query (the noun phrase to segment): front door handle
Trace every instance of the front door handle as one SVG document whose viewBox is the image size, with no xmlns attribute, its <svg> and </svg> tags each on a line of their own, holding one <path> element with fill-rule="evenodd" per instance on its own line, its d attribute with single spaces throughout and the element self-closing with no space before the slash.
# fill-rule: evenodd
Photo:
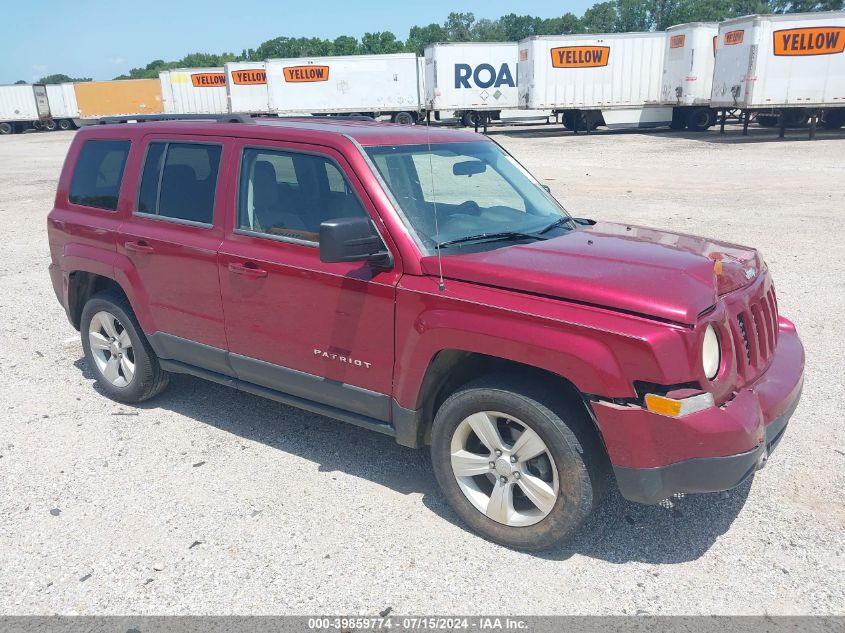
<svg viewBox="0 0 845 633">
<path fill-rule="evenodd" d="M 151 254 L 155 251 L 151 246 L 142 240 L 138 241 L 127 241 L 124 245 L 125 249 L 129 252 L 135 253 L 139 255 L 144 255 Z"/>
<path fill-rule="evenodd" d="M 268 274 L 266 270 L 259 268 L 254 262 L 246 262 L 242 264 L 238 263 L 229 263 L 228 270 L 232 273 L 242 275 L 251 278 L 262 278 L 267 277 Z"/>
</svg>

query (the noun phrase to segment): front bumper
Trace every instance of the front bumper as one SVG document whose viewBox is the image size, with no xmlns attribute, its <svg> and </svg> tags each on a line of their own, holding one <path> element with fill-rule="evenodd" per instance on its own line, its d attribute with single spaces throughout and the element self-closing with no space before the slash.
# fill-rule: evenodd
<svg viewBox="0 0 845 633">
<path fill-rule="evenodd" d="M 736 487 L 762 466 L 783 435 L 789 420 L 798 405 L 803 385 L 804 350 L 792 324 L 782 317 L 779 322 L 780 338 L 771 365 L 754 383 L 740 390 L 733 399 L 720 407 L 713 407 L 678 419 L 652 413 L 640 407 L 618 405 L 602 401 L 593 403 L 593 410 L 610 458 L 620 491 L 626 499 L 643 503 L 656 503 L 676 493 L 716 492 Z"/>
</svg>

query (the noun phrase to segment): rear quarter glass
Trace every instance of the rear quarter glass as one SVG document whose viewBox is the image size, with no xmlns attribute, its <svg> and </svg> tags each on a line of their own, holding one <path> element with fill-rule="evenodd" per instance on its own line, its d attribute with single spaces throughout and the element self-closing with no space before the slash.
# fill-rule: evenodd
<svg viewBox="0 0 845 633">
<path fill-rule="evenodd" d="M 69 193 L 69 201 L 74 204 L 114 211 L 117 207 L 119 193 L 131 142 L 127 140 L 88 140 L 83 146 L 75 165 Z"/>
</svg>

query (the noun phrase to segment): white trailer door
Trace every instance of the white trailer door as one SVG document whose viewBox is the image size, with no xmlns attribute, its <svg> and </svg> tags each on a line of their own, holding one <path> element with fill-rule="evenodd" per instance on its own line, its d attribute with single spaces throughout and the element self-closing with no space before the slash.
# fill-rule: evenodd
<svg viewBox="0 0 845 633">
<path fill-rule="evenodd" d="M 33 85 L 33 87 L 38 117 L 41 120 L 45 120 L 50 118 L 50 109 L 46 86 L 39 84 Z"/>
</svg>

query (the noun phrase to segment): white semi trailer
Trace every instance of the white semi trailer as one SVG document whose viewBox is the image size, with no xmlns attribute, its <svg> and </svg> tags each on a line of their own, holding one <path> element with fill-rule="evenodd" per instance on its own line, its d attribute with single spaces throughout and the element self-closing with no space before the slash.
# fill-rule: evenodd
<svg viewBox="0 0 845 633">
<path fill-rule="evenodd" d="M 436 114 L 438 120 L 441 112 L 450 112 L 465 125 L 473 125 L 483 118 L 499 119 L 503 110 L 516 110 L 518 106 L 517 75 L 517 44 L 512 42 L 474 42 L 470 43 L 438 43 L 427 46 L 424 53 L 425 75 L 425 91 L 424 108 Z"/>
<path fill-rule="evenodd" d="M 68 130 L 73 129 L 78 126 L 78 122 L 80 118 L 80 112 L 73 83 L 67 82 L 59 84 L 50 84 L 46 85 L 46 91 L 49 104 L 50 114 L 57 127 L 62 130 Z"/>
<path fill-rule="evenodd" d="M 520 41 L 518 45 L 518 91 L 520 108 L 540 110 L 549 109 L 562 115 L 564 126 L 577 131 L 604 125 L 610 128 L 646 128 L 671 124 L 673 108 L 661 104 L 665 32 L 546 36 L 535 36 Z"/>
<path fill-rule="evenodd" d="M 415 122 L 420 117 L 423 92 L 420 64 L 415 54 L 398 54 L 272 59 L 266 61 L 266 73 L 270 112 L 277 115 L 299 115 L 303 114 L 328 115 L 354 114 L 376 116 L 389 115 L 394 122 L 409 124 Z"/>
<path fill-rule="evenodd" d="M 718 32 L 718 23 L 697 22 L 673 26 L 667 29 L 661 92 L 661 104 L 673 106 L 672 128 L 677 129 L 687 128 L 694 131 L 702 131 L 708 129 L 716 121 L 716 110 L 710 107 L 713 71 L 715 62 Z"/>
<path fill-rule="evenodd" d="M 815 122 L 817 116 L 824 127 L 837 128 L 845 124 L 845 11 L 798 14 L 774 15 L 752 15 L 725 21 L 720 25 L 711 99 L 711 106 L 723 109 L 739 109 L 756 114 L 757 121 L 763 125 L 776 125 L 779 119 L 783 126 L 802 124 L 812 115 Z"/>
<path fill-rule="evenodd" d="M 266 114 L 270 113 L 266 69 L 266 62 L 232 62 L 225 65 L 226 86 L 229 112 L 233 113 L 254 114 Z"/>
<path fill-rule="evenodd" d="M 229 110 L 226 86 L 226 76 L 222 67 L 213 68 L 193 68 L 164 71 L 159 74 L 165 114 L 227 114 Z"/>
<path fill-rule="evenodd" d="M 17 84 L 0 86 L 0 134 L 10 134 L 24 131 L 28 129 L 55 129 L 55 124 L 51 119 L 46 87 L 41 84 Z"/>
</svg>

